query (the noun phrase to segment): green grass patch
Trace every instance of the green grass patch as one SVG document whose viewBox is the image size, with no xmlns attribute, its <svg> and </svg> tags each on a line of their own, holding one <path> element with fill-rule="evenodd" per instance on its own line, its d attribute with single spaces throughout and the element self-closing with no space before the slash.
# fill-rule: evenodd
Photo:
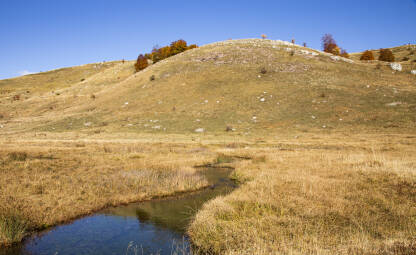
<svg viewBox="0 0 416 255">
<path fill-rule="evenodd" d="M 25 152 L 12 152 L 8 154 L 9 159 L 12 161 L 25 161 L 28 157 L 27 153 Z"/>
<path fill-rule="evenodd" d="M 234 159 L 232 156 L 221 154 L 219 154 L 215 160 L 215 164 L 231 163 L 235 160 Z"/>
</svg>

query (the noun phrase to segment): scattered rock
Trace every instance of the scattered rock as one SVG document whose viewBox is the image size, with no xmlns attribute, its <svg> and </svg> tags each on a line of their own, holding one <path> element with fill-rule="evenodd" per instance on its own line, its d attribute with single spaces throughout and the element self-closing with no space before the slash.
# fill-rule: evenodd
<svg viewBox="0 0 416 255">
<path fill-rule="evenodd" d="M 84 126 L 88 127 L 92 125 L 92 122 L 87 122 L 83 124 L 85 125 Z"/>
<path fill-rule="evenodd" d="M 354 63 L 354 61 L 350 59 L 338 56 L 335 56 L 334 55 L 330 56 L 331 59 L 335 61 L 339 61 L 341 60 L 348 63 Z"/>
<path fill-rule="evenodd" d="M 400 105 L 403 103 L 401 102 L 393 102 L 385 105 L 388 106 L 395 106 Z"/>
<path fill-rule="evenodd" d="M 341 58 L 338 56 L 330 56 L 331 59 L 335 61 L 339 61 Z"/>
<path fill-rule="evenodd" d="M 233 128 L 229 126 L 226 127 L 226 132 L 234 131 L 233 130 Z"/>
<path fill-rule="evenodd" d="M 263 102 L 265 101 L 265 98 L 261 98 L 260 101 Z"/>
<path fill-rule="evenodd" d="M 392 70 L 397 71 L 402 71 L 402 65 L 399 63 L 390 63 L 390 66 Z"/>
<path fill-rule="evenodd" d="M 194 132 L 199 133 L 203 133 L 205 130 L 202 128 L 198 128 L 194 130 Z"/>
<path fill-rule="evenodd" d="M 305 50 L 300 50 L 300 53 L 304 55 L 310 55 L 315 56 L 320 55 L 318 53 Z"/>
</svg>

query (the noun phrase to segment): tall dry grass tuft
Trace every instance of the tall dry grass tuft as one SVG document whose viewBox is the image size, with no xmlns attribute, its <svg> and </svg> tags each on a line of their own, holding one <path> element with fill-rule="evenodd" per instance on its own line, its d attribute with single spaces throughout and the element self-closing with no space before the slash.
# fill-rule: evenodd
<svg viewBox="0 0 416 255">
<path fill-rule="evenodd" d="M 8 155 L 10 160 L 15 161 L 25 161 L 27 159 L 28 155 L 26 152 L 10 152 Z"/>
<path fill-rule="evenodd" d="M 26 219 L 15 210 L 11 209 L 7 210 L 7 209 L 2 208 L 2 212 L 0 212 L 0 247 L 3 242 L 3 245 L 8 245 L 20 242 L 27 233 L 29 227 L 29 223 L 27 219 Z"/>
</svg>

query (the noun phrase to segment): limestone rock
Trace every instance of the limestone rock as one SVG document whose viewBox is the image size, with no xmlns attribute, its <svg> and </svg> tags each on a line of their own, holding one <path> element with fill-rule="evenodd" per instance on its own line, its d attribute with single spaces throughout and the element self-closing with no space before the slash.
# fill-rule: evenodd
<svg viewBox="0 0 416 255">
<path fill-rule="evenodd" d="M 399 63 L 390 63 L 390 68 L 391 66 L 392 70 L 398 71 L 402 71 L 402 65 Z"/>
</svg>

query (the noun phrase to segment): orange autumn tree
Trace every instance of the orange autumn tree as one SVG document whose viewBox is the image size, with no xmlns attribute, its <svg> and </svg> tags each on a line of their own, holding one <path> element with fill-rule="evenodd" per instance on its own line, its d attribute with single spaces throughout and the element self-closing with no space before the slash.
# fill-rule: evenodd
<svg viewBox="0 0 416 255">
<path fill-rule="evenodd" d="M 390 49 L 380 49 L 379 61 L 393 62 L 395 61 L 395 57 L 393 53 Z"/>
<path fill-rule="evenodd" d="M 364 52 L 363 53 L 360 58 L 360 60 L 370 61 L 371 60 L 375 60 L 373 52 L 369 50 L 367 50 Z"/>
<path fill-rule="evenodd" d="M 187 50 L 187 42 L 183 40 L 179 40 L 172 42 L 170 45 L 171 54 L 174 55 L 181 53 Z"/>
<path fill-rule="evenodd" d="M 136 72 L 140 71 L 146 68 L 147 66 L 148 68 L 148 61 L 141 53 L 138 57 L 136 62 L 134 66 L 135 66 L 135 68 Z"/>
<path fill-rule="evenodd" d="M 321 38 L 323 51 L 329 53 L 347 58 L 349 58 L 349 55 L 346 50 L 339 47 L 331 34 L 326 34 Z"/>
<path fill-rule="evenodd" d="M 324 52 L 330 53 L 335 55 L 339 55 L 340 51 L 340 50 L 336 42 L 331 34 L 326 34 L 322 37 L 321 42 L 322 40 L 322 45 Z"/>
</svg>

